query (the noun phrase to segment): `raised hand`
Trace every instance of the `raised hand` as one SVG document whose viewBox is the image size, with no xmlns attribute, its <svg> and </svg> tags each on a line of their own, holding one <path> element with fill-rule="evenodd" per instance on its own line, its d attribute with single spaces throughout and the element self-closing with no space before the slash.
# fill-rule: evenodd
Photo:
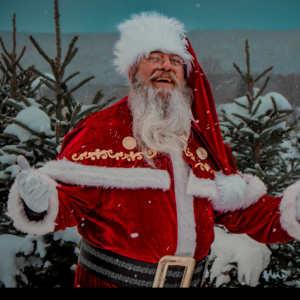
<svg viewBox="0 0 300 300">
<path fill-rule="evenodd" d="M 21 171 L 17 178 L 18 189 L 21 197 L 25 203 L 28 207 L 30 209 L 35 212 L 39 213 L 43 212 L 47 210 L 49 205 L 49 199 L 52 193 L 50 188 L 48 184 L 44 182 L 42 182 L 40 177 L 33 175 L 28 162 L 24 156 L 18 156 L 17 160 L 20 167 Z"/>
</svg>

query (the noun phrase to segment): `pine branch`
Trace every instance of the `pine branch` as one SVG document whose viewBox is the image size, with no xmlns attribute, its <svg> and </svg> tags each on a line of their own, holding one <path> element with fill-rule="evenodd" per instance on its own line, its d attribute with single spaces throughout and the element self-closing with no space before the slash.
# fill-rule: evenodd
<svg viewBox="0 0 300 300">
<path fill-rule="evenodd" d="M 60 20 L 59 7 L 58 0 L 55 0 L 54 3 L 55 15 L 54 19 L 55 19 L 56 39 L 57 52 L 57 56 L 55 59 L 56 65 L 58 69 L 60 67 L 61 57 L 61 41 L 60 24 Z"/>
<path fill-rule="evenodd" d="M 61 83 L 66 84 L 66 82 L 67 82 L 79 74 L 80 74 L 80 72 L 76 72 L 72 74 L 65 79 L 65 80 Z"/>
<path fill-rule="evenodd" d="M 246 84 L 248 83 L 248 81 L 241 70 L 240 69 L 234 62 L 233 65 L 234 67 L 240 75 L 242 77 Z"/>
<path fill-rule="evenodd" d="M 11 56 L 7 50 L 1 36 L 0 37 L 0 43 L 3 50 L 7 57 L 9 57 L 12 62 L 12 57 Z"/>
<path fill-rule="evenodd" d="M 49 104 L 54 105 L 52 106 L 56 106 L 56 103 L 48 98 L 46 97 L 42 98 Z"/>
<path fill-rule="evenodd" d="M 34 89 L 28 91 L 27 95 L 25 96 L 29 97 L 33 97 L 36 91 L 41 87 L 43 83 L 40 81 L 35 87 Z"/>
<path fill-rule="evenodd" d="M 23 94 L 24 93 L 25 93 L 26 88 L 27 90 L 26 97 L 30 97 L 28 95 L 28 93 L 32 92 L 31 91 L 32 86 L 31 88 L 32 83 L 36 80 L 36 77 L 32 77 L 30 80 L 28 79 L 27 78 L 26 83 L 20 90 L 19 88 L 19 92 Z M 21 85 L 20 83 L 19 86 Z M 29 76 L 27 77 L 29 78 Z"/>
<path fill-rule="evenodd" d="M 15 71 L 12 67 L 10 63 L 6 57 L 2 54 L 3 55 L 1 55 L 4 62 L 8 71 L 13 75 L 15 74 Z"/>
<path fill-rule="evenodd" d="M 19 111 L 23 110 L 23 107 L 20 105 L 14 102 L 13 102 L 9 99 L 7 99 L 4 103 L 11 106 L 17 110 Z"/>
<path fill-rule="evenodd" d="M 259 108 L 262 103 L 261 99 L 260 99 L 253 111 L 251 115 L 252 118 L 254 115 L 255 115 Z"/>
<path fill-rule="evenodd" d="M 26 125 L 14 119 L 9 119 L 10 122 L 15 124 L 19 126 L 33 134 L 35 136 L 39 137 L 39 138 L 41 137 L 41 133 L 38 133 L 31 129 Z"/>
<path fill-rule="evenodd" d="M 31 142 L 31 141 L 27 141 L 29 142 L 24 143 L 32 149 L 38 149 L 45 157 L 49 157 L 52 160 L 56 158 L 57 154 L 55 151 L 55 153 L 44 148 L 43 145 L 37 145 Z M 52 147 L 55 147 L 55 145 L 51 143 L 46 142 L 48 141 L 43 140 L 43 143 Z"/>
<path fill-rule="evenodd" d="M 70 56 L 68 61 L 66 62 L 66 66 L 70 63 L 77 53 L 78 52 L 78 48 L 75 48 L 72 52 Z"/>
<path fill-rule="evenodd" d="M 46 61 L 50 64 L 51 64 L 50 61 L 50 59 L 45 53 L 34 38 L 33 39 L 32 35 L 30 35 L 29 38 L 30 39 L 34 46 L 40 54 L 42 56 L 43 56 Z"/>
<path fill-rule="evenodd" d="M 78 104 L 80 105 L 77 105 L 73 113 L 70 124 L 69 125 L 69 129 L 70 129 L 72 128 L 78 114 L 83 104 Z"/>
<path fill-rule="evenodd" d="M 65 99 L 65 103 L 67 106 L 70 114 L 74 113 L 73 112 L 73 108 L 72 103 L 68 96 L 65 94 L 63 96 L 64 101 Z"/>
<path fill-rule="evenodd" d="M 15 65 L 19 65 L 19 63 L 23 56 L 27 48 L 28 47 L 24 46 L 21 53 L 15 63 Z"/>
<path fill-rule="evenodd" d="M 16 25 L 15 18 L 16 20 L 16 16 L 14 13 L 13 17 L 13 21 L 12 19 L 13 25 L 13 49 L 12 53 L 15 54 L 16 52 L 16 43 L 17 45 L 16 38 Z"/>
<path fill-rule="evenodd" d="M 91 104 L 94 105 L 94 104 L 98 104 L 100 100 L 104 97 L 104 93 L 103 95 L 102 90 L 99 90 L 96 94 Z"/>
<path fill-rule="evenodd" d="M 55 62 L 51 59 L 50 60 L 50 64 L 52 72 L 56 80 L 56 82 L 59 82 L 60 81 L 58 71 L 59 73 L 59 66 L 58 68 L 57 63 L 53 63 Z"/>
<path fill-rule="evenodd" d="M 275 191 L 278 186 L 279 185 L 289 178 L 292 173 L 294 170 L 295 169 L 291 168 L 291 171 L 286 173 L 286 175 L 280 179 L 274 184 L 272 186 L 268 191 L 269 195 L 270 194 Z"/>
<path fill-rule="evenodd" d="M 223 117 L 225 121 L 229 122 L 232 126 L 233 124 L 233 127 L 239 129 L 239 127 L 235 124 L 228 118 L 224 115 Z"/>
<path fill-rule="evenodd" d="M 10 96 L 10 95 L 6 93 L 7 92 L 3 90 L 1 86 L 0 85 L 0 90 L 4 95 L 5 93 L 5 96 L 9 98 Z"/>
<path fill-rule="evenodd" d="M 56 124 L 56 146 L 60 145 L 59 144 L 60 132 L 60 123 L 59 120 Z"/>
<path fill-rule="evenodd" d="M 272 78 L 268 77 L 265 82 L 262 88 L 258 93 L 254 99 L 255 100 L 259 98 L 262 94 L 267 86 L 269 81 L 269 80 Z"/>
<path fill-rule="evenodd" d="M 259 165 L 260 164 L 256 164 L 255 166 L 255 170 L 265 179 L 266 184 L 270 187 L 272 187 L 272 185 L 269 181 L 268 178 L 262 170 Z"/>
<path fill-rule="evenodd" d="M 244 144 L 252 148 L 253 148 L 254 144 L 246 140 L 238 139 L 240 138 L 235 138 L 236 140 L 237 141 L 242 144 Z"/>
<path fill-rule="evenodd" d="M 24 157 L 27 153 L 26 151 L 17 147 L 12 149 L 6 146 L 1 149 L 4 151 L 6 152 L 4 153 L 18 155 L 24 155 Z"/>
<path fill-rule="evenodd" d="M 273 96 L 270 97 L 274 107 L 274 112 L 278 113 L 276 112 L 278 112 L 277 105 Z"/>
<path fill-rule="evenodd" d="M 31 65 L 30 70 L 39 76 L 44 78 L 45 79 L 54 83 L 56 82 L 54 80 L 43 73 L 34 68 L 34 66 L 32 66 Z"/>
<path fill-rule="evenodd" d="M 56 90 L 55 86 L 54 86 L 47 81 L 43 79 L 40 79 L 40 81 L 53 91 L 56 92 Z"/>
<path fill-rule="evenodd" d="M 90 114 L 101 110 L 101 107 L 97 105 L 94 105 L 90 106 L 90 107 L 86 109 L 82 112 L 77 115 L 73 124 L 75 124 L 76 125 L 80 120 L 84 118 Z"/>
<path fill-rule="evenodd" d="M 247 106 L 240 103 L 235 100 L 232 100 L 233 102 L 243 108 L 248 109 L 248 107 Z"/>
<path fill-rule="evenodd" d="M 240 119 L 244 121 L 244 124 L 245 122 L 247 126 L 251 126 L 251 124 L 255 123 L 259 122 L 258 121 L 250 119 L 248 119 L 244 116 L 237 113 L 232 113 L 232 116 L 238 117 Z M 243 123 L 238 127 L 241 128 L 241 126 Z"/>
<path fill-rule="evenodd" d="M 55 113 L 55 112 L 57 108 L 56 106 L 51 106 L 53 107 L 50 107 L 47 111 L 48 116 L 50 116 Z"/>
<path fill-rule="evenodd" d="M 0 60 L 0 68 L 3 74 L 7 74 L 7 73 L 5 68 L 1 62 Z"/>
<path fill-rule="evenodd" d="M 1 135 L 5 138 L 9 138 L 16 141 L 19 141 L 19 138 L 17 136 L 10 134 L 4 133 Z"/>
<path fill-rule="evenodd" d="M 250 57 L 249 46 L 248 39 L 246 39 L 245 44 L 246 59 L 247 71 L 247 82 L 249 82 L 251 77 L 250 62 Z"/>
<path fill-rule="evenodd" d="M 77 34 L 76 37 L 75 35 L 69 45 L 68 50 L 67 52 L 61 69 L 62 73 L 64 73 L 66 67 L 70 61 L 71 55 L 75 44 L 78 39 L 78 38 Z M 66 79 L 65 82 L 67 81 Z"/>
<path fill-rule="evenodd" d="M 258 82 L 262 77 L 272 70 L 273 70 L 274 67 L 273 66 L 271 67 L 270 68 L 266 70 L 254 80 L 254 83 Z"/>
<path fill-rule="evenodd" d="M 28 108 L 29 107 L 32 105 L 27 101 L 27 98 L 26 100 L 20 92 L 17 92 L 16 94 Z"/>
<path fill-rule="evenodd" d="M 74 87 L 66 94 L 70 95 L 71 94 L 78 89 L 91 80 L 95 78 L 95 76 L 91 76 L 85 79 L 79 83 Z"/>
</svg>

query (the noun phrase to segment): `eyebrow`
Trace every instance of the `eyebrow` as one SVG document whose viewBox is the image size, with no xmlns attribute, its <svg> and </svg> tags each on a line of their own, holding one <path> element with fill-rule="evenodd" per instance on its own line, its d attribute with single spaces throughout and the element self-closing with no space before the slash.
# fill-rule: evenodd
<svg viewBox="0 0 300 300">
<path fill-rule="evenodd" d="M 178 58 L 179 60 L 183 60 L 181 57 L 175 54 L 170 54 L 172 53 L 168 54 L 171 56 L 171 59 Z M 154 52 L 150 52 L 149 56 L 154 54 L 155 55 L 162 55 L 163 53 L 156 51 L 152 51 Z"/>
</svg>

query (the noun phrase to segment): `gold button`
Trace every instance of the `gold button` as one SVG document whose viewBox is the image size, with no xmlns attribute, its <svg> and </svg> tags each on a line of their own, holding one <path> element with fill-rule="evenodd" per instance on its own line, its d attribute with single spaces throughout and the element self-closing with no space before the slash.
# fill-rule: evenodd
<svg viewBox="0 0 300 300">
<path fill-rule="evenodd" d="M 136 140 L 132 137 L 128 137 L 124 138 L 122 143 L 124 148 L 128 150 L 133 150 L 137 145 L 137 144 Z"/>
<path fill-rule="evenodd" d="M 201 148 L 198 148 L 196 152 L 198 157 L 202 160 L 205 160 L 208 156 L 208 155 L 207 151 L 203 148 L 199 147 Z"/>
</svg>

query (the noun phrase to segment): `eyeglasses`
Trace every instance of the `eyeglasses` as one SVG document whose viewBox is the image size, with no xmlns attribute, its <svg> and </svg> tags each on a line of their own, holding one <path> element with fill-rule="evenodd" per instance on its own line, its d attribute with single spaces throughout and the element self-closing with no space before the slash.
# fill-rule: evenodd
<svg viewBox="0 0 300 300">
<path fill-rule="evenodd" d="M 153 68 L 160 69 L 163 64 L 165 61 L 169 61 L 173 69 L 176 70 L 182 69 L 186 63 L 182 60 L 172 60 L 174 59 L 168 60 L 164 60 L 160 58 L 151 58 L 143 60 L 143 62 L 147 63 L 151 63 L 150 64 Z"/>
</svg>

